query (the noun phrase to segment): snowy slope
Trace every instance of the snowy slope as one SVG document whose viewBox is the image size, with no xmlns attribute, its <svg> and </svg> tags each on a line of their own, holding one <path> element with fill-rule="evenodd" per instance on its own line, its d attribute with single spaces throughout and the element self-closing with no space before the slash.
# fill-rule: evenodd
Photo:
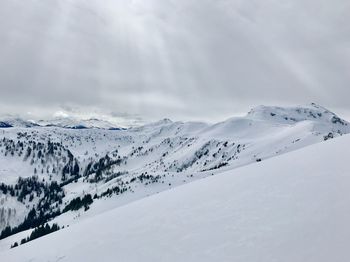
<svg viewBox="0 0 350 262">
<path fill-rule="evenodd" d="M 87 212 L 80 210 L 63 214 L 53 220 L 61 225 L 73 224 L 92 216 L 156 193 L 215 174 L 276 156 L 350 132 L 350 125 L 325 108 L 313 104 L 308 106 L 286 108 L 261 106 L 253 109 L 244 117 L 234 118 L 212 125 L 195 122 L 176 122 L 166 119 L 140 127 L 125 130 L 83 129 L 78 130 L 53 127 L 11 128 L 0 129 L 0 184 L 20 188 L 11 195 L 9 191 L 5 193 L 0 190 L 0 231 L 7 226 L 13 227 L 19 225 L 33 207 L 40 213 L 50 214 L 61 211 L 75 198 L 90 194 L 97 197 Z M 60 187 L 55 195 L 48 198 L 45 193 L 52 183 L 58 183 Z M 19 177 L 29 180 L 31 184 L 35 183 L 37 189 L 33 192 L 33 185 L 19 187 Z"/>
<path fill-rule="evenodd" d="M 194 182 L 141 200 L 89 219 L 65 229 L 1 254 L 4 261 L 127 261 L 235 261 L 266 262 L 277 261 L 340 262 L 347 261 L 350 256 L 348 245 L 350 238 L 350 230 L 348 225 L 350 217 L 350 204 L 348 195 L 350 184 L 350 167 L 347 163 L 350 152 L 350 135 L 292 152 L 269 160 L 226 172 L 219 175 Z"/>
</svg>

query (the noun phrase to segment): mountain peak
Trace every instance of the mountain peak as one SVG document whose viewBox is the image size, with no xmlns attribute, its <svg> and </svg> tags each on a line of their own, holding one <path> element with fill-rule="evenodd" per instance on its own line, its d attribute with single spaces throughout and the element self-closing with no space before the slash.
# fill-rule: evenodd
<svg viewBox="0 0 350 262">
<path fill-rule="evenodd" d="M 321 106 L 314 103 L 310 103 L 312 104 L 306 106 L 288 107 L 267 106 L 261 105 L 254 108 L 249 111 L 247 115 L 248 118 L 258 120 L 266 120 L 279 122 L 284 123 L 294 123 L 302 121 L 312 120 L 313 121 L 317 120 L 321 122 L 329 122 L 341 126 L 347 126 L 350 124 L 348 122 L 342 119 L 335 114 L 329 110 Z"/>
</svg>

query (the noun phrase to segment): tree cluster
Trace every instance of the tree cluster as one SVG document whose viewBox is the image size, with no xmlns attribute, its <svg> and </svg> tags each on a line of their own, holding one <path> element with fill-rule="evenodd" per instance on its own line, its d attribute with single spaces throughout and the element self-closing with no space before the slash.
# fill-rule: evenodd
<svg viewBox="0 0 350 262">
<path fill-rule="evenodd" d="M 42 225 L 38 227 L 33 230 L 29 237 L 22 239 L 20 243 L 21 245 L 36 239 L 54 232 L 59 230 L 60 228 L 56 223 L 51 226 L 48 224 Z M 12 246 L 11 244 L 11 248 L 17 247 L 19 243 L 15 242 Z"/>
<path fill-rule="evenodd" d="M 89 193 L 82 198 L 78 197 L 70 201 L 70 203 L 63 209 L 63 213 L 64 213 L 71 210 L 71 211 L 75 211 L 78 210 L 83 207 L 85 211 L 89 209 L 89 207 L 93 202 L 92 196 Z"/>
</svg>

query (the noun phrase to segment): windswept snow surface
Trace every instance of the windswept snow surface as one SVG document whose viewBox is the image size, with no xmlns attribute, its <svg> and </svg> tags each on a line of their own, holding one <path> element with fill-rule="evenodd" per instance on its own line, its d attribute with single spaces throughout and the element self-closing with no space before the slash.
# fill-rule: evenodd
<svg viewBox="0 0 350 262">
<path fill-rule="evenodd" d="M 348 246 L 350 242 L 350 200 L 349 196 L 350 180 L 350 166 L 347 159 L 350 154 L 350 135 L 342 137 L 292 152 L 258 163 L 225 172 L 219 175 L 206 178 L 141 200 L 88 219 L 52 234 L 0 254 L 1 261 L 29 261 L 33 262 L 46 261 L 151 261 L 221 261 L 268 262 L 277 261 L 340 262 L 349 261 L 350 253 Z"/>
</svg>

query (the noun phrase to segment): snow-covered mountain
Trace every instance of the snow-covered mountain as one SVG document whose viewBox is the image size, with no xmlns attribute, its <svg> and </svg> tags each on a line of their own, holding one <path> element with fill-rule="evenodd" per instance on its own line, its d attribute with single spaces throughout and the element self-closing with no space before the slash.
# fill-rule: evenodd
<svg viewBox="0 0 350 262">
<path fill-rule="evenodd" d="M 105 128 L 67 129 L 67 125 L 0 128 L 0 228 L 3 238 L 19 232 L 26 232 L 15 235 L 17 238 L 30 233 L 26 230 L 48 221 L 54 221 L 61 225 L 70 225 L 131 202 L 180 185 L 256 162 L 262 161 L 312 144 L 350 133 L 350 124 L 325 108 L 313 104 L 303 107 L 274 107 L 260 106 L 253 109 L 244 117 L 237 117 L 215 124 L 209 124 L 197 122 L 173 122 L 168 119 L 138 127 L 122 130 L 110 130 Z M 0 239 L 0 250 L 9 248 L 8 242 Z"/>
<path fill-rule="evenodd" d="M 350 151 L 350 137 L 347 135 L 342 137 L 234 170 L 228 170 L 219 175 L 200 180 L 129 204 L 86 219 L 42 238 L 1 253 L 1 258 L 8 262 L 17 261 L 115 261 L 211 261 L 264 262 L 279 261 L 340 262 L 347 261 L 350 256 L 348 245 L 350 238 L 349 222 L 350 218 L 350 204 L 348 195 L 350 184 L 350 167 L 347 162 Z M 16 236 L 3 240 L 8 245 L 30 233 L 26 232 L 21 236 Z M 109 205 L 106 201 L 97 205 Z"/>
<path fill-rule="evenodd" d="M 6 117 L 1 118 L 0 123 L 0 128 L 20 127 L 24 127 L 26 128 L 31 127 L 35 127 L 39 126 L 38 124 L 33 121 L 27 120 L 21 119 L 23 118 L 15 117 L 8 116 Z"/>
<path fill-rule="evenodd" d="M 92 129 L 90 128 L 102 129 L 119 130 L 124 128 L 111 123 L 111 122 L 94 118 L 82 119 L 75 117 L 57 117 L 52 119 L 42 120 L 25 120 L 19 117 L 13 117 L 9 116 L 1 119 L 0 124 L 0 128 L 19 127 L 27 127 L 25 128 L 34 127 L 57 127 L 71 129 Z"/>
<path fill-rule="evenodd" d="M 95 119 L 97 118 L 83 119 L 79 119 L 71 117 L 63 117 L 61 118 L 57 118 L 50 120 L 40 120 L 36 122 L 38 125 L 47 127 L 49 126 L 66 128 L 75 129 L 85 129 L 89 128 L 108 129 L 117 130 L 122 129 L 122 128 L 111 123 L 105 120 Z"/>
</svg>

